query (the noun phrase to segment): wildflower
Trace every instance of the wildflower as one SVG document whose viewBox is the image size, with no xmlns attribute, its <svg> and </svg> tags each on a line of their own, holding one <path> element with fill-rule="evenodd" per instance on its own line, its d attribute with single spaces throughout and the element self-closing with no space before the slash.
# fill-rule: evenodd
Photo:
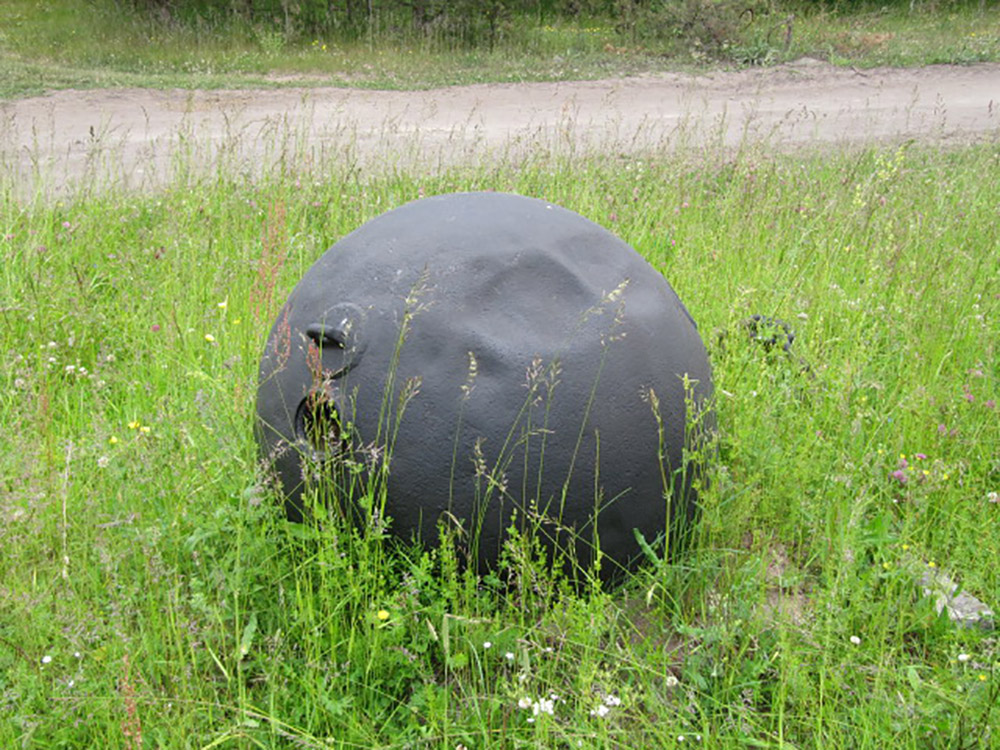
<svg viewBox="0 0 1000 750">
<path fill-rule="evenodd" d="M 933 568 L 937 567 L 936 566 L 936 563 L 932 560 L 927 563 L 928 567 Z"/>
<path fill-rule="evenodd" d="M 377 619 L 381 621 L 385 621 L 389 619 L 390 615 L 388 611 L 384 609 L 380 609 L 376 615 Z"/>
<path fill-rule="evenodd" d="M 666 687 L 673 688 L 679 685 L 679 681 L 677 677 L 671 674 L 666 677 L 665 682 Z"/>
<path fill-rule="evenodd" d="M 141 433 L 146 434 L 150 433 L 151 429 L 151 427 L 145 425 L 141 425 L 139 429 Z"/>
<path fill-rule="evenodd" d="M 852 635 L 849 639 L 852 644 L 856 645 L 860 645 L 861 641 L 860 637 L 856 635 Z"/>
<path fill-rule="evenodd" d="M 133 430 L 137 429 L 141 426 L 141 422 L 138 420 L 133 420 L 128 423 L 128 427 Z"/>
<path fill-rule="evenodd" d="M 599 718 L 603 718 L 610 712 L 610 708 L 603 704 L 599 704 L 596 708 L 591 710 L 590 713 L 591 716 L 595 716 Z"/>
<path fill-rule="evenodd" d="M 957 657 L 958 661 L 962 663 L 964 663 L 970 660 L 970 655 L 966 653 L 960 653 Z"/>
<path fill-rule="evenodd" d="M 532 706 L 533 715 L 537 716 L 542 713 L 550 715 L 554 715 L 554 700 L 550 699 L 541 698 L 536 702 Z"/>
<path fill-rule="evenodd" d="M 51 655 L 45 654 L 41 659 L 41 663 L 43 664 L 47 664 L 51 663 L 52 659 Z"/>
<path fill-rule="evenodd" d="M 228 300 L 224 300 L 217 303 L 217 307 L 223 310 L 227 309 L 228 304 Z"/>
<path fill-rule="evenodd" d="M 996 491 L 992 491 L 987 494 L 987 502 L 994 504 L 1000 503 L 1000 496 Z"/>
<path fill-rule="evenodd" d="M 205 341 L 209 343 L 214 343 L 215 341 L 215 337 L 210 333 L 206 333 L 204 336 Z"/>
<path fill-rule="evenodd" d="M 515 657 L 514 653 L 509 651 L 505 653 L 504 657 L 509 661 L 513 661 Z"/>
<path fill-rule="evenodd" d="M 984 404 L 986 408 L 991 409 L 991 410 L 995 408 L 995 401 L 992 399 L 988 399 Z"/>
<path fill-rule="evenodd" d="M 107 468 L 110 462 L 109 458 L 106 456 L 100 456 L 97 460 L 97 464 L 99 468 Z"/>
<path fill-rule="evenodd" d="M 900 485 L 904 485 L 907 483 L 908 479 L 905 473 L 902 469 L 897 469 L 890 474 L 891 477 L 897 481 Z"/>
<path fill-rule="evenodd" d="M 119 443 L 119 439 L 115 436 L 113 435 L 109 437 L 108 442 L 113 445 Z"/>
<path fill-rule="evenodd" d="M 621 700 L 617 695 L 610 694 L 605 697 L 604 701 L 606 705 L 612 707 L 616 707 L 621 705 Z"/>
<path fill-rule="evenodd" d="M 523 710 L 525 710 L 531 707 L 532 703 L 531 699 L 527 697 L 523 697 L 518 700 L 518 707 Z"/>
<path fill-rule="evenodd" d="M 152 324 L 150 330 L 155 333 L 159 331 L 160 331 L 160 325 L 158 324 Z"/>
<path fill-rule="evenodd" d="M 233 319 L 232 324 L 233 325 L 240 325 L 241 321 L 241 318 L 240 318 L 236 317 L 238 318 Z"/>
<path fill-rule="evenodd" d="M 489 641 L 485 641 L 483 644 L 483 648 L 487 650 L 491 648 L 493 644 Z"/>
<path fill-rule="evenodd" d="M 987 676 L 984 674 L 980 674 L 979 673 L 978 678 L 981 681 L 985 681 L 987 680 Z"/>
<path fill-rule="evenodd" d="M 918 453 L 914 455 L 917 460 L 925 460 L 927 457 L 927 455 L 922 453 Z"/>
</svg>

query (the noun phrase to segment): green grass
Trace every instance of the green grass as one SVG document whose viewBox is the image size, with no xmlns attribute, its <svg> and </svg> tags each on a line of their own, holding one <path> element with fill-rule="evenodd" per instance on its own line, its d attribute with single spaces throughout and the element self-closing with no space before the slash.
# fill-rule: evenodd
<svg viewBox="0 0 1000 750">
<path fill-rule="evenodd" d="M 749 145 L 736 155 L 700 149 L 637 160 L 548 158 L 426 177 L 408 173 L 362 178 L 335 162 L 248 178 L 224 169 L 144 195 L 84 189 L 73 202 L 22 198 L 13 184 L 0 185 L 0 420 L 0 747 L 688 747 L 976 747 L 996 741 L 1000 657 L 995 636 L 953 628 L 920 594 L 914 578 L 930 561 L 958 576 L 966 589 L 997 605 L 1000 523 L 1000 423 L 997 418 L 1000 245 L 995 187 L 1000 181 L 1000 148 L 985 145 L 947 151 L 909 147 L 786 157 Z M 368 219 L 423 194 L 474 189 L 514 191 L 558 202 L 612 229 L 666 274 L 700 325 L 715 370 L 720 437 L 691 549 L 668 565 L 651 562 L 617 588 L 578 590 L 533 558 L 530 538 L 512 541 L 497 576 L 464 573 L 452 537 L 432 551 L 399 544 L 377 527 L 351 528 L 331 517 L 322 528 L 284 523 L 276 499 L 260 486 L 252 435 L 256 366 L 271 319 L 293 284 L 330 244 Z M 754 312 L 783 318 L 795 327 L 794 357 L 771 353 L 744 337 L 741 321 Z M 906 455 L 905 484 L 892 477 Z"/>
<path fill-rule="evenodd" d="M 548 21 L 527 18 L 516 22 L 493 50 L 464 48 L 446 40 L 417 36 L 387 27 L 363 39 L 309 38 L 236 21 L 188 23 L 140 15 L 108 0 L 92 2 L 10 0 L 0 5 L 0 97 L 26 96 L 57 88 L 122 87 L 197 88 L 335 85 L 408 89 L 483 82 L 585 79 L 721 65 L 772 64 L 805 56 L 819 57 L 841 65 L 869 66 L 1000 61 L 1000 7 L 995 3 L 917 3 L 911 11 L 905 2 L 892 9 L 861 9 L 853 13 L 825 11 L 811 3 L 790 6 L 741 25 L 734 39 L 712 56 L 688 39 L 669 35 L 658 40 L 620 34 L 610 20 Z M 786 46 L 786 19 L 793 10 L 795 16 Z"/>
</svg>

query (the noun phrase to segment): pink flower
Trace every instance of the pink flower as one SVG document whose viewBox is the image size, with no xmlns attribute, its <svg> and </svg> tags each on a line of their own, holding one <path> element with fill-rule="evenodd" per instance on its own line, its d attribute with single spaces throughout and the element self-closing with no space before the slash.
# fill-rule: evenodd
<svg viewBox="0 0 1000 750">
<path fill-rule="evenodd" d="M 155 333 L 159 331 L 160 329 L 160 325 L 158 324 L 153 324 L 151 327 L 151 331 Z"/>
<path fill-rule="evenodd" d="M 918 460 L 926 460 L 927 457 L 926 454 L 920 453 L 916 453 L 915 456 Z"/>
<path fill-rule="evenodd" d="M 899 483 L 899 484 L 904 485 L 908 482 L 908 477 L 902 469 L 898 469 L 894 471 L 889 475 Z"/>
<path fill-rule="evenodd" d="M 994 409 L 995 407 L 995 401 L 992 399 L 988 399 L 985 403 L 986 408 L 990 409 Z"/>
</svg>

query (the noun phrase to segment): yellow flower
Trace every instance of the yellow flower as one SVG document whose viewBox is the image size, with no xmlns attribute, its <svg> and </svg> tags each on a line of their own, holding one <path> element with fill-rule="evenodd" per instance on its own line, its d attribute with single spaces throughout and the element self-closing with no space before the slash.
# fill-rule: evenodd
<svg viewBox="0 0 1000 750">
<path fill-rule="evenodd" d="M 936 563 L 932 560 L 927 563 L 928 567 L 932 568 L 936 567 Z"/>
<path fill-rule="evenodd" d="M 376 616 L 380 621 L 384 621 L 389 620 L 390 614 L 386 609 L 381 609 L 377 612 Z"/>
<path fill-rule="evenodd" d="M 204 337 L 205 341 L 209 343 L 213 343 L 215 342 L 215 338 L 212 334 L 208 333 L 206 333 Z"/>
<path fill-rule="evenodd" d="M 141 425 L 140 421 L 138 420 L 133 420 L 128 423 L 128 427 L 133 430 L 138 429 Z"/>
<path fill-rule="evenodd" d="M 987 676 L 984 674 L 980 674 L 977 678 L 981 681 L 985 681 L 987 680 Z"/>
<path fill-rule="evenodd" d="M 241 322 L 241 318 L 234 318 L 232 322 L 233 325 L 239 325 Z"/>
<path fill-rule="evenodd" d="M 910 549 L 910 545 L 906 544 L 903 544 L 902 547 L 903 551 L 906 551 Z"/>
<path fill-rule="evenodd" d="M 147 434 L 151 431 L 151 427 L 143 425 L 139 428 L 142 433 Z"/>
<path fill-rule="evenodd" d="M 228 300 L 223 300 L 217 304 L 217 307 L 224 310 L 227 308 L 228 304 Z"/>
<path fill-rule="evenodd" d="M 111 444 L 116 444 L 119 442 L 117 437 L 113 435 L 111 437 L 110 435 L 108 442 Z"/>
</svg>

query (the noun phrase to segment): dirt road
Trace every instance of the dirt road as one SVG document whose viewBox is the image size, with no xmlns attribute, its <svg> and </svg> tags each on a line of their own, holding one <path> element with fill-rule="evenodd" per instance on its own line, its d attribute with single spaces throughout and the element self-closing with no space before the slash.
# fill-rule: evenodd
<svg viewBox="0 0 1000 750">
<path fill-rule="evenodd" d="M 775 148 L 913 138 L 939 143 L 997 138 L 1000 133 L 1000 64 L 858 71 L 835 68 L 819 61 L 803 60 L 776 68 L 700 75 L 668 74 L 589 82 L 480 85 L 411 92 L 308 88 L 249 91 L 196 91 L 118 90 L 68 91 L 0 104 L 0 169 L 29 189 L 40 183 L 61 193 L 82 177 L 140 187 L 158 183 L 178 168 L 203 168 L 221 162 L 238 169 L 257 169 L 280 160 L 350 159 L 366 169 L 396 166 L 431 170 L 445 164 L 526 157 L 539 151 L 573 153 L 595 148 L 625 154 L 711 143 L 732 147 L 742 142 L 765 140 Z"/>
</svg>

